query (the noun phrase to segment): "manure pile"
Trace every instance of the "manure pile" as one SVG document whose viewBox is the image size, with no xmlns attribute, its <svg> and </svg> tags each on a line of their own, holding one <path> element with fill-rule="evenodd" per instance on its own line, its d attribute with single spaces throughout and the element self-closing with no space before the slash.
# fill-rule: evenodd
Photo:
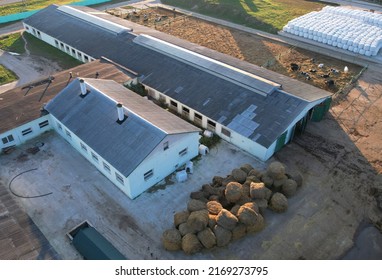
<svg viewBox="0 0 382 280">
<path fill-rule="evenodd" d="M 301 175 L 293 176 L 285 173 L 285 166 L 279 162 L 272 162 L 265 172 L 254 169 L 251 165 L 245 164 L 239 168 L 233 170 L 226 178 L 215 176 L 210 184 L 204 184 L 200 190 L 190 194 L 190 199 L 185 210 L 174 214 L 174 228 L 166 230 L 162 236 L 162 243 L 165 249 L 171 251 L 183 250 L 187 254 L 193 254 L 205 249 L 210 249 L 216 247 L 222 247 L 251 233 L 259 232 L 265 227 L 264 212 L 267 208 L 278 213 L 286 212 L 288 205 L 287 198 L 293 196 L 302 183 Z"/>
</svg>

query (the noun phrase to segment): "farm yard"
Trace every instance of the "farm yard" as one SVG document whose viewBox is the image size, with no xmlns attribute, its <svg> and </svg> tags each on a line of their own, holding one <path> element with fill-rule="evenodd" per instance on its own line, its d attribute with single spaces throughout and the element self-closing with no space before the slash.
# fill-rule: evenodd
<svg viewBox="0 0 382 280">
<path fill-rule="evenodd" d="M 361 71 L 362 67 L 329 57 L 291 46 L 255 35 L 211 23 L 179 13 L 160 8 L 153 8 L 141 10 L 134 9 L 135 8 L 131 7 L 107 10 L 110 14 L 150 27 L 154 28 L 160 31 L 191 42 L 206 47 L 251 63 L 291 77 L 329 91 L 335 93 L 343 88 Z M 349 69 L 349 72 L 345 74 L 343 70 L 346 65 Z M 292 67 L 292 64 L 296 64 L 297 68 Z M 321 68 L 317 66 L 323 64 Z"/>
</svg>

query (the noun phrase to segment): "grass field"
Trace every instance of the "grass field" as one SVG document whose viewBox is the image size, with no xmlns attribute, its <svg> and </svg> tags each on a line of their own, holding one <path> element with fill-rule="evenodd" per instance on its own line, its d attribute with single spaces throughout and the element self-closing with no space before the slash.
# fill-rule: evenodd
<svg viewBox="0 0 382 280">
<path fill-rule="evenodd" d="M 326 5 L 315 1 L 303 0 L 162 0 L 163 3 L 183 8 L 211 16 L 224 19 L 236 23 L 271 33 L 275 33 L 280 30 L 290 20 L 312 11 L 320 9 Z"/>
<path fill-rule="evenodd" d="M 28 3 L 26 5 L 23 1 L 11 4 L 0 6 L 0 16 L 17 13 L 39 9 L 40 9 L 52 4 L 56 4 L 61 5 L 70 3 L 75 2 L 79 2 L 79 0 L 78 1 L 74 0 L 29 0 L 24 2 Z"/>
<path fill-rule="evenodd" d="M 14 33 L 16 34 L 12 34 L 4 36 L 0 38 L 0 49 L 11 52 L 20 53 L 20 54 L 25 52 L 24 45 L 24 43 L 21 37 L 20 33 Z"/>
<path fill-rule="evenodd" d="M 4 67 L 4 66 L 0 64 L 0 85 L 6 84 L 14 81 L 18 79 L 18 78 L 15 73 L 14 73 L 10 70 Z"/>
</svg>

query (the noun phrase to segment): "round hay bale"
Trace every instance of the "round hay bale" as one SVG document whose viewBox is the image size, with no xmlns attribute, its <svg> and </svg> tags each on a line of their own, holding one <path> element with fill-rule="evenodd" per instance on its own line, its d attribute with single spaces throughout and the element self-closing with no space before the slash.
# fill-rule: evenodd
<svg viewBox="0 0 382 280">
<path fill-rule="evenodd" d="M 251 181 L 252 182 L 260 183 L 261 181 L 258 177 L 254 176 L 249 176 L 246 178 L 245 185 L 247 182 L 250 186 Z"/>
<path fill-rule="evenodd" d="M 195 211 L 206 209 L 206 203 L 199 200 L 193 199 L 192 199 L 188 202 L 187 207 L 188 211 L 192 212 Z"/>
<path fill-rule="evenodd" d="M 248 175 L 249 172 L 253 169 L 254 169 L 252 165 L 247 163 L 245 164 L 244 164 L 239 168 L 242 170 Z"/>
<path fill-rule="evenodd" d="M 246 235 L 246 228 L 247 228 L 244 224 L 240 223 L 238 223 L 236 227 L 232 230 L 232 240 L 234 241 L 240 239 Z"/>
<path fill-rule="evenodd" d="M 233 215 L 237 216 L 238 211 L 241 206 L 242 205 L 237 204 L 233 206 L 230 211 Z"/>
<path fill-rule="evenodd" d="M 206 210 L 198 210 L 200 211 L 196 211 L 192 212 L 187 220 L 187 224 L 189 227 L 191 229 L 197 232 L 201 231 L 202 230 L 207 227 L 209 220 L 208 211 Z"/>
<path fill-rule="evenodd" d="M 263 230 L 265 226 L 265 222 L 263 216 L 260 214 L 258 214 L 257 219 L 255 224 L 250 226 L 247 226 L 247 233 L 255 233 L 260 231 Z"/>
<path fill-rule="evenodd" d="M 216 219 L 217 221 L 217 215 L 215 215 L 209 214 L 209 218 L 208 227 L 212 229 L 217 225 Z"/>
<path fill-rule="evenodd" d="M 268 206 L 268 200 L 264 199 L 255 199 L 254 201 L 258 207 L 259 211 L 259 213 L 263 214 L 265 210 Z"/>
<path fill-rule="evenodd" d="M 238 218 L 233 214 L 229 211 L 225 209 L 222 209 L 217 216 L 217 224 L 222 227 L 228 230 L 230 230 L 234 229 L 238 221 Z"/>
<path fill-rule="evenodd" d="M 281 193 L 274 193 L 270 200 L 269 207 L 271 209 L 275 212 L 281 213 L 286 211 L 288 207 L 288 202 L 286 197 Z"/>
<path fill-rule="evenodd" d="M 244 206 L 241 206 L 238 212 L 238 217 L 241 223 L 245 224 L 247 226 L 252 226 L 256 224 L 257 218 L 259 214 L 257 213 L 251 208 L 247 206 L 243 205 Z"/>
<path fill-rule="evenodd" d="M 243 206 L 248 207 L 255 211 L 257 213 L 259 213 L 259 207 L 255 201 L 251 201 L 253 202 L 249 202 L 242 205 Z"/>
<path fill-rule="evenodd" d="M 223 183 L 224 178 L 219 176 L 214 176 L 212 180 L 212 183 L 214 187 L 218 187 L 222 186 L 222 181 Z"/>
<path fill-rule="evenodd" d="M 183 223 L 178 226 L 179 233 L 180 231 L 181 236 L 184 236 L 189 233 L 196 233 L 196 231 L 188 226 L 187 223 Z"/>
<path fill-rule="evenodd" d="M 275 192 L 280 192 L 283 184 L 284 184 L 287 179 L 287 177 L 285 174 L 281 179 L 276 180 L 275 179 L 273 183 L 272 190 Z"/>
<path fill-rule="evenodd" d="M 182 250 L 187 254 L 193 254 L 198 252 L 202 250 L 203 249 L 203 245 L 200 242 L 196 235 L 192 233 L 189 233 L 182 238 Z"/>
<path fill-rule="evenodd" d="M 294 195 L 296 193 L 297 189 L 297 182 L 292 179 L 287 179 L 282 186 L 282 192 L 286 197 L 290 197 Z"/>
<path fill-rule="evenodd" d="M 233 169 L 231 174 L 235 180 L 237 182 L 241 183 L 241 184 L 245 182 L 247 175 L 247 173 L 240 169 Z"/>
<path fill-rule="evenodd" d="M 268 166 L 267 171 L 268 175 L 274 179 L 275 180 L 281 179 L 284 175 L 285 177 L 285 166 L 281 163 L 277 161 L 276 161 L 274 162 L 273 162 Z"/>
<path fill-rule="evenodd" d="M 261 199 L 265 198 L 266 192 L 266 188 L 264 183 L 258 183 L 252 182 L 250 186 L 250 195 L 252 199 Z"/>
<path fill-rule="evenodd" d="M 236 182 L 231 182 L 227 184 L 225 191 L 225 197 L 229 203 L 234 203 L 240 199 L 242 195 L 242 186 L 240 183 Z"/>
<path fill-rule="evenodd" d="M 197 236 L 199 240 L 205 248 L 209 249 L 214 247 L 215 245 L 216 247 L 216 237 L 212 230 L 209 228 L 207 228 L 197 234 Z"/>
<path fill-rule="evenodd" d="M 180 211 L 182 212 L 175 213 L 174 216 L 174 224 L 177 229 L 179 225 L 186 222 L 190 214 L 188 211 Z"/>
<path fill-rule="evenodd" d="M 261 180 L 267 188 L 271 188 L 273 184 L 273 179 L 269 176 L 266 174 L 264 174 L 261 178 Z"/>
<path fill-rule="evenodd" d="M 224 194 L 221 198 L 220 196 L 219 202 L 221 203 L 222 207 L 226 209 L 230 209 L 233 205 L 233 203 L 229 202 L 226 198 Z"/>
<path fill-rule="evenodd" d="M 265 188 L 265 198 L 268 202 L 269 200 L 270 199 L 272 195 L 272 191 L 268 188 Z"/>
<path fill-rule="evenodd" d="M 218 247 L 222 247 L 227 245 L 231 241 L 232 235 L 231 231 L 228 230 L 218 225 L 216 225 L 213 230 L 216 237 L 216 242 Z"/>
<path fill-rule="evenodd" d="M 214 201 L 219 202 L 219 196 L 217 195 L 211 195 L 208 200 L 210 201 Z"/>
<path fill-rule="evenodd" d="M 228 175 L 227 177 L 223 179 L 222 184 L 223 187 L 226 187 L 228 183 L 233 182 L 235 182 L 236 181 L 234 177 L 232 175 Z"/>
<path fill-rule="evenodd" d="M 182 247 L 182 238 L 181 234 L 178 230 L 174 229 L 169 229 L 165 231 L 162 236 L 162 243 L 165 249 L 169 251 L 176 251 L 181 249 Z"/>
<path fill-rule="evenodd" d="M 207 204 L 207 209 L 210 214 L 214 214 L 215 215 L 219 214 L 219 212 L 223 209 L 222 205 L 218 202 L 214 201 L 209 201 Z"/>
<path fill-rule="evenodd" d="M 242 185 L 242 195 L 245 196 L 250 196 L 250 183 L 247 183 L 246 181 L 246 183 Z"/>
<path fill-rule="evenodd" d="M 195 191 L 197 192 L 192 192 L 190 193 L 190 197 L 191 199 L 200 200 L 204 199 L 206 194 L 204 192 L 200 191 Z"/>
<path fill-rule="evenodd" d="M 213 187 L 209 184 L 204 184 L 202 187 L 203 194 L 204 193 L 208 194 L 208 198 L 211 195 L 218 195 L 219 191 L 218 189 Z"/>
<path fill-rule="evenodd" d="M 248 176 L 254 176 L 258 178 L 261 178 L 262 174 L 262 172 L 256 169 L 252 169 L 248 174 Z"/>
<path fill-rule="evenodd" d="M 292 174 L 291 179 L 293 179 L 297 184 L 297 188 L 301 187 L 303 182 L 303 178 L 301 174 L 299 173 L 294 173 L 296 174 Z"/>
<path fill-rule="evenodd" d="M 252 198 L 251 200 L 250 196 L 242 196 L 236 203 L 236 204 L 241 205 L 245 204 L 249 202 L 252 202 Z"/>
</svg>

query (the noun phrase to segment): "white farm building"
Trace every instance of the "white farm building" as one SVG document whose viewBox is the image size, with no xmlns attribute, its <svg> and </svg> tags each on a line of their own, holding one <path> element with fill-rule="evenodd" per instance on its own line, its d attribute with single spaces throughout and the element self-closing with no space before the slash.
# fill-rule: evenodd
<svg viewBox="0 0 382 280">
<path fill-rule="evenodd" d="M 292 140 L 294 136 L 304 130 L 308 120 L 320 120 L 329 108 L 331 94 L 325 91 L 265 69 L 231 57 L 184 41 L 162 33 L 133 23 L 90 8 L 52 5 L 23 21 L 26 31 L 80 60 L 86 62 L 105 57 L 131 71 L 149 90 L 149 95 L 167 104 L 170 108 L 201 127 L 212 131 L 221 137 L 262 160 L 267 160 L 284 145 Z M 134 33 L 135 28 L 139 28 L 141 36 Z"/>
</svg>

